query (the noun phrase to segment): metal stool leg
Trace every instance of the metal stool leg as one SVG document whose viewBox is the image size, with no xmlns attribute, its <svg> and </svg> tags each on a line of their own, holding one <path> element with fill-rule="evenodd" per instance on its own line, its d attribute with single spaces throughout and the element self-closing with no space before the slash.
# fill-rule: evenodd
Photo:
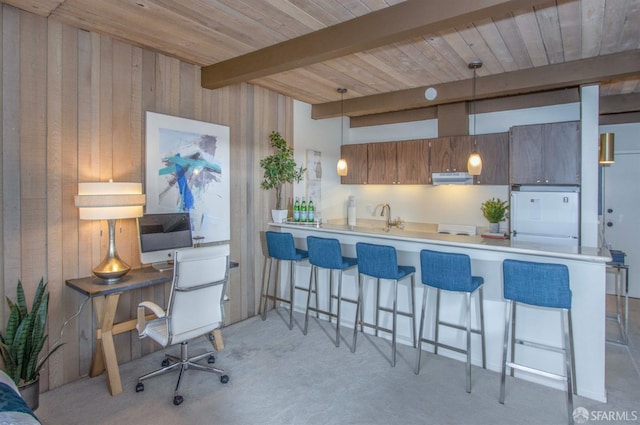
<svg viewBox="0 0 640 425">
<path fill-rule="evenodd" d="M 466 392 L 469 393 L 471 392 L 471 293 L 467 291 L 466 296 L 466 303 L 467 307 L 466 318 L 466 358 Z"/>
<path fill-rule="evenodd" d="M 375 324 L 375 335 L 377 338 L 379 334 L 378 332 L 379 322 L 380 300 L 380 280 L 378 277 L 376 280 L 376 297 Z"/>
<path fill-rule="evenodd" d="M 270 284 L 271 280 L 271 276 L 272 268 L 273 258 L 269 258 L 269 263 L 268 272 L 266 280 L 266 289 L 265 287 L 265 283 L 263 278 L 263 294 L 261 298 L 261 303 L 263 298 L 264 300 L 262 307 L 262 321 L 266 320 L 266 312 L 268 307 L 269 291 Z M 267 259 L 265 256 L 265 261 L 264 265 L 266 266 Z"/>
<path fill-rule="evenodd" d="M 436 289 L 436 314 L 435 327 L 434 340 L 437 344 L 434 344 L 434 352 L 437 356 L 438 352 L 439 332 L 439 326 L 440 300 L 441 293 L 440 288 Z"/>
<path fill-rule="evenodd" d="M 427 287 L 423 287 L 423 298 L 420 322 L 418 339 L 417 344 L 417 357 L 415 371 L 415 375 L 419 374 L 420 369 L 421 355 L 421 349 L 423 336 L 426 307 L 428 295 L 428 291 Z"/>
<path fill-rule="evenodd" d="M 295 274 L 294 261 L 289 261 L 290 265 L 290 271 L 289 275 L 290 279 L 289 286 L 289 293 L 290 309 L 289 313 L 290 317 L 289 326 L 289 330 L 293 330 L 293 310 L 294 302 Z"/>
<path fill-rule="evenodd" d="M 351 352 L 355 352 L 356 348 L 357 335 L 358 331 L 358 322 L 362 323 L 362 313 L 361 309 L 362 301 L 362 275 L 358 273 L 358 287 L 357 291 L 358 291 L 355 317 L 353 333 L 353 340 Z M 362 330 L 362 325 L 361 328 Z"/>
<path fill-rule="evenodd" d="M 413 335 L 413 347 L 415 348 L 417 344 L 416 332 L 415 315 L 415 275 L 411 274 L 411 292 L 410 296 L 411 304 L 411 324 Z"/>
<path fill-rule="evenodd" d="M 510 362 L 513 363 L 515 362 L 515 349 L 516 343 L 515 345 L 516 335 L 516 317 L 517 303 L 513 303 L 511 307 L 512 311 L 511 322 L 511 345 Z M 512 367 L 510 370 L 510 375 L 514 378 L 514 370 Z"/>
<path fill-rule="evenodd" d="M 336 347 L 339 347 L 340 341 L 340 332 L 341 310 L 342 288 L 342 280 L 343 274 L 342 270 L 338 270 L 338 291 L 337 296 L 336 319 Z M 331 292 L 330 294 L 329 302 L 332 303 Z"/>
<path fill-rule="evenodd" d="M 481 285 L 478 289 L 479 290 L 478 295 L 479 308 L 480 318 L 481 345 L 482 353 L 482 365 L 485 370 L 486 368 L 486 347 L 485 334 L 484 319 L 483 296 L 483 289 Z"/>
<path fill-rule="evenodd" d="M 562 325 L 564 338 L 564 343 L 566 367 L 566 381 L 567 404 L 569 423 L 571 425 L 573 424 L 573 393 L 574 389 L 572 383 L 572 376 L 574 372 L 573 359 L 573 347 L 569 329 L 571 326 L 570 310 L 566 309 L 563 309 Z"/>
<path fill-rule="evenodd" d="M 511 326 L 512 313 L 513 303 L 512 301 L 507 301 L 505 307 L 505 318 L 504 335 L 503 346 L 502 365 L 500 387 L 500 391 L 499 402 L 504 405 L 505 397 L 505 385 L 506 377 L 507 357 L 507 353 L 509 345 L 509 334 Z"/>
<path fill-rule="evenodd" d="M 570 353 L 569 353 L 571 360 L 571 370 L 573 386 L 572 390 L 573 394 L 577 395 L 577 381 L 575 365 L 575 358 L 573 346 L 573 340 L 574 342 L 573 334 L 572 319 L 571 314 L 571 310 L 568 310 L 567 315 L 568 329 L 570 346 Z"/>
<path fill-rule="evenodd" d="M 311 295 L 313 289 L 314 277 L 315 279 L 315 289 L 317 294 L 317 267 L 312 264 L 309 279 L 309 289 L 307 299 L 305 314 L 305 321 L 304 325 L 303 334 L 306 335 L 308 330 L 309 312 L 310 303 Z M 316 297 L 316 310 L 317 308 L 317 299 Z"/>
<path fill-rule="evenodd" d="M 395 367 L 396 363 L 396 352 L 397 330 L 397 303 L 398 285 L 398 281 L 394 279 L 394 291 L 393 306 L 392 329 L 392 367 Z"/>
</svg>

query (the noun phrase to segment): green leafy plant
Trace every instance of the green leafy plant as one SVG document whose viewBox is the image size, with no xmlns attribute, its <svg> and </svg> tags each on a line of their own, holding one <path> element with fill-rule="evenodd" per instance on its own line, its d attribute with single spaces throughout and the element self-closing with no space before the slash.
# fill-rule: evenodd
<svg viewBox="0 0 640 425">
<path fill-rule="evenodd" d="M 47 290 L 47 284 L 41 279 L 36 290 L 30 311 L 28 311 L 23 287 L 20 281 L 18 282 L 16 299 L 15 303 L 7 297 L 7 302 L 10 312 L 5 331 L 0 333 L 0 353 L 3 360 L 5 372 L 10 376 L 17 385 L 28 383 L 37 379 L 40 371 L 49 357 L 64 344 L 58 343 L 49 348 L 42 358 L 39 357 L 48 337 L 45 333 L 48 313 L 49 292 Z"/>
<path fill-rule="evenodd" d="M 491 198 L 483 203 L 481 206 L 481 210 L 485 218 L 491 223 L 498 223 L 505 220 L 507 217 L 508 208 L 507 201 L 503 201 L 498 198 Z"/>
<path fill-rule="evenodd" d="M 261 186 L 264 190 L 276 189 L 276 209 L 281 209 L 282 201 L 282 188 L 285 183 L 301 182 L 306 168 L 300 167 L 299 170 L 293 156 L 294 151 L 281 136 L 278 132 L 272 131 L 269 137 L 272 146 L 275 150 L 275 153 L 259 161 L 260 165 L 264 170 L 264 174 Z"/>
</svg>

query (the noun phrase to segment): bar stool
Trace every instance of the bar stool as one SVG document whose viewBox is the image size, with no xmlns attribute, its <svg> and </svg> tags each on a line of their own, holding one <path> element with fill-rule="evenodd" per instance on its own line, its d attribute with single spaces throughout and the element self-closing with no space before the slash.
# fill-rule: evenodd
<svg viewBox="0 0 640 425">
<path fill-rule="evenodd" d="M 308 291 L 308 288 L 299 287 L 295 286 L 295 264 L 308 258 L 308 252 L 295 247 L 293 236 L 291 233 L 287 233 L 268 231 L 265 234 L 269 259 L 268 276 L 266 280 L 266 289 L 264 278 L 263 283 L 261 302 L 262 304 L 262 320 L 266 320 L 267 303 L 268 299 L 274 299 L 274 309 L 276 301 L 284 302 L 290 304 L 289 313 L 290 317 L 289 324 L 289 329 L 293 329 L 294 289 L 298 289 Z M 278 297 L 279 292 L 278 289 L 279 285 L 280 265 L 282 261 L 289 261 L 290 267 L 289 280 L 289 299 Z M 271 279 L 271 272 L 273 260 L 277 260 L 276 269 L 276 281 L 274 295 L 269 295 L 269 290 Z"/>
<path fill-rule="evenodd" d="M 391 333 L 392 337 L 392 354 L 391 365 L 395 367 L 396 361 L 397 316 L 401 315 L 411 318 L 411 325 L 413 337 L 413 348 L 416 344 L 415 313 L 415 266 L 398 266 L 397 261 L 397 255 L 395 247 L 358 242 L 356 246 L 359 284 L 358 293 L 358 301 L 356 309 L 356 318 L 354 329 L 352 353 L 356 351 L 357 327 L 359 323 L 362 332 L 364 326 L 374 328 L 376 337 L 379 331 Z M 376 279 L 376 300 L 375 323 L 366 323 L 363 319 L 362 289 L 364 277 L 370 277 Z M 411 312 L 398 311 L 397 306 L 398 282 L 409 277 L 411 281 Z M 393 305 L 392 309 L 380 306 L 380 279 L 392 280 L 393 284 Z M 379 315 L 380 311 L 392 313 L 392 329 L 383 328 L 379 324 Z"/>
<path fill-rule="evenodd" d="M 423 341 L 433 345 L 436 355 L 439 346 L 459 353 L 466 354 L 466 392 L 471 393 L 471 333 L 479 334 L 481 338 L 482 360 L 482 367 L 486 369 L 486 356 L 484 326 L 483 299 L 483 278 L 471 275 L 471 264 L 469 256 L 464 254 L 439 252 L 423 249 L 420 253 L 421 267 L 421 279 L 423 284 L 436 289 L 436 303 L 435 336 L 434 341 L 423 337 L 428 291 L 428 287 L 424 289 L 418 344 L 417 357 L 415 373 L 419 375 L 422 350 L 421 346 Z M 440 320 L 440 304 L 441 290 L 466 293 L 466 327 Z M 439 342 L 439 326 L 443 326 L 466 331 L 466 350 Z M 471 329 L 471 295 L 477 290 L 478 309 L 480 316 L 480 329 Z"/>
<path fill-rule="evenodd" d="M 505 382 L 506 368 L 510 367 L 512 376 L 515 369 L 566 382 L 567 404 L 569 423 L 573 424 L 573 395 L 576 391 L 574 356 L 572 340 L 571 303 L 571 294 L 568 268 L 564 265 L 531 262 L 507 259 L 503 261 L 504 297 L 507 301 L 506 308 L 500 395 L 499 402 L 504 405 L 505 395 Z M 517 338 L 515 334 L 516 326 L 516 307 L 518 303 L 551 309 L 561 309 L 562 315 L 563 347 L 560 348 L 524 340 Z M 527 346 L 559 352 L 564 354 L 566 371 L 564 376 L 533 368 L 520 364 L 515 363 L 515 343 Z M 509 341 L 509 329 L 511 329 L 511 361 L 507 362 L 507 348 Z"/>
<path fill-rule="evenodd" d="M 340 338 L 341 301 L 345 301 L 357 304 L 356 300 L 347 299 L 342 297 L 342 277 L 343 271 L 356 267 L 357 263 L 356 258 L 342 257 L 340 242 L 336 239 L 307 236 L 307 246 L 310 264 L 312 265 L 311 270 L 305 317 L 305 321 L 303 333 L 307 334 L 309 315 L 309 310 L 328 315 L 330 322 L 332 317 L 336 317 L 336 338 L 335 345 L 339 348 Z M 320 268 L 328 270 L 329 276 L 329 311 L 320 309 L 318 303 L 318 272 Z M 338 286 L 336 295 L 333 294 L 333 277 L 334 271 L 338 271 Z M 310 306 L 311 295 L 313 291 L 316 295 L 315 300 L 315 307 Z M 334 298 L 337 302 L 337 309 L 335 315 L 333 312 L 333 302 Z"/>
<path fill-rule="evenodd" d="M 609 250 L 613 260 L 607 263 L 607 269 L 615 272 L 614 284 L 616 303 L 616 315 L 611 315 L 607 314 L 606 319 L 616 321 L 621 338 L 619 339 L 607 338 L 606 341 L 624 345 L 628 345 L 628 335 L 629 281 L 629 267 L 625 263 L 625 258 L 626 254 L 622 251 L 618 250 Z M 624 293 L 621 287 L 622 283 L 621 272 L 624 272 Z M 621 299 L 624 295 L 624 312 L 622 314 Z"/>
</svg>

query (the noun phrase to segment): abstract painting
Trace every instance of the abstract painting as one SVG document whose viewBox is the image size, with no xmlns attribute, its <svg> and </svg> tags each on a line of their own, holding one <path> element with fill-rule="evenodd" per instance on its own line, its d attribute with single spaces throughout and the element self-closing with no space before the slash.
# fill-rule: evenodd
<svg viewBox="0 0 640 425">
<path fill-rule="evenodd" d="M 229 127 L 210 123 L 150 112 L 146 112 L 146 213 L 190 212 L 192 231 L 195 244 L 230 240 Z"/>
</svg>

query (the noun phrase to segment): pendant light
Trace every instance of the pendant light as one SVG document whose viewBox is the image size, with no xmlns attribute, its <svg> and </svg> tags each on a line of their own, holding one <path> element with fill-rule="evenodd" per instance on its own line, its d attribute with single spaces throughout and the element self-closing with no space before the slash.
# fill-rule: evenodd
<svg viewBox="0 0 640 425">
<path fill-rule="evenodd" d="M 469 156 L 467 164 L 468 172 L 471 175 L 480 175 L 482 170 L 482 160 L 480 155 L 477 151 L 476 120 L 477 122 L 476 109 L 476 85 L 477 69 L 482 67 L 482 61 L 476 60 L 469 63 L 468 67 L 473 70 L 473 103 L 472 101 L 474 121 L 473 127 L 474 139 L 474 149 Z"/>
<path fill-rule="evenodd" d="M 337 90 L 341 95 L 341 130 L 340 128 L 341 134 L 341 147 L 340 158 L 337 164 L 337 172 L 338 176 L 347 176 L 348 172 L 348 165 L 346 160 L 342 156 L 343 135 L 344 123 L 343 125 L 344 119 L 344 94 L 348 90 L 345 88 L 338 88 Z"/>
<path fill-rule="evenodd" d="M 615 163 L 614 156 L 614 133 L 600 133 L 599 148 L 599 165 L 609 165 Z"/>
</svg>

